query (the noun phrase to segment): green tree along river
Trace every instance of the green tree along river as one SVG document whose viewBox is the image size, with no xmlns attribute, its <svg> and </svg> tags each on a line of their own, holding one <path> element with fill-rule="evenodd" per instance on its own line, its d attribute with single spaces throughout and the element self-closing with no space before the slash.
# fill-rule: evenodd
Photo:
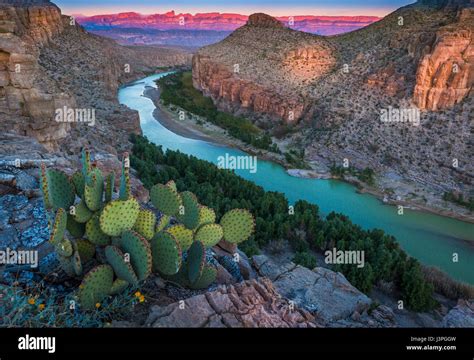
<svg viewBox="0 0 474 360">
<path fill-rule="evenodd" d="M 277 164 L 259 159 L 257 173 L 252 173 L 247 170 L 235 170 L 236 174 L 261 186 L 267 191 L 277 191 L 284 194 L 291 204 L 301 199 L 318 205 L 322 214 L 326 215 L 332 211 L 346 215 L 355 223 L 366 229 L 378 228 L 395 237 L 402 247 L 407 253 L 425 264 L 437 266 L 456 279 L 474 284 L 474 225 L 445 217 L 405 209 L 404 215 L 398 215 L 396 207 L 384 204 L 372 195 L 366 194 L 358 194 L 354 186 L 340 181 L 296 178 L 287 174 L 284 168 Z M 120 89 L 118 96 L 121 103 L 139 112 L 142 132 L 150 141 L 167 149 L 176 150 L 216 164 L 219 156 L 226 154 L 237 156 L 246 155 L 242 151 L 200 140 L 189 139 L 169 131 L 156 120 L 153 115 L 155 107 L 151 100 L 143 96 L 146 86 L 156 87 L 155 81 L 168 73 L 149 76 Z M 458 253 L 458 262 L 453 262 L 453 253 Z"/>
</svg>

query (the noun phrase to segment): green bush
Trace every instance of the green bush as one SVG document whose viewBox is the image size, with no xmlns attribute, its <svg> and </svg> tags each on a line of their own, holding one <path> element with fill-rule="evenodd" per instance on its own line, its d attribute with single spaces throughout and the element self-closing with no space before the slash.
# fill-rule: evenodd
<svg viewBox="0 0 474 360">
<path fill-rule="evenodd" d="M 311 269 L 315 268 L 317 265 L 317 261 L 315 255 L 312 254 L 308 252 L 297 252 L 293 258 L 293 262 L 304 267 Z"/>
</svg>

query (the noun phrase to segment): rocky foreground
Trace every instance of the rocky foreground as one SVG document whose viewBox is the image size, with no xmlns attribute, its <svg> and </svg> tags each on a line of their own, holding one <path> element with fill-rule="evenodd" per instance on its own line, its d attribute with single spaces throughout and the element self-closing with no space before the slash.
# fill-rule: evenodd
<svg viewBox="0 0 474 360">
<path fill-rule="evenodd" d="M 317 267 L 312 270 L 292 263 L 286 256 L 260 255 L 249 258 L 233 246 L 218 243 L 208 254 L 218 270 L 216 282 L 207 290 L 187 290 L 153 275 L 141 289 L 147 300 L 119 320 L 111 319 L 110 326 L 117 327 L 407 327 L 474 327 L 474 305 L 472 301 L 460 300 L 458 304 L 444 301 L 440 309 L 429 313 L 415 313 L 398 308 L 391 296 L 376 294 L 370 297 L 362 293 L 348 282 L 344 276 L 327 268 Z M 71 170 L 71 162 L 51 155 L 45 159 L 29 154 L 21 159 L 24 166 L 21 170 L 1 162 L 0 209 L 0 249 L 32 249 L 38 251 L 40 261 L 38 269 L 9 265 L 0 267 L 0 292 L 18 287 L 35 288 L 41 283 L 58 292 L 67 294 L 75 288 L 75 281 L 63 272 L 48 241 L 49 237 L 48 221 L 38 189 L 38 160 L 42 161 L 67 172 Z M 147 191 L 134 179 L 135 196 L 144 204 L 148 201 Z M 118 170 L 121 166 L 110 159 L 97 157 L 101 167 Z M 27 138 L 16 138 L 15 143 L 23 142 L 23 146 L 40 148 L 40 144 L 28 143 Z M 5 146 L 11 138 L 0 140 L 0 155 L 5 157 Z M 239 254 L 239 262 L 234 262 L 235 254 Z"/>
</svg>

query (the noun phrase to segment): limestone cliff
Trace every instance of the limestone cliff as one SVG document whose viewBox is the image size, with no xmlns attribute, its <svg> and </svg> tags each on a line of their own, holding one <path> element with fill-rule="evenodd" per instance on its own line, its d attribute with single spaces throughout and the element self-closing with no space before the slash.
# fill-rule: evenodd
<svg viewBox="0 0 474 360">
<path fill-rule="evenodd" d="M 441 28 L 436 34 L 436 39 L 428 54 L 423 57 L 419 64 L 416 76 L 416 85 L 414 91 L 414 101 L 419 108 L 435 111 L 451 107 L 457 103 L 461 102 L 470 92 L 474 83 L 474 9 L 465 9 L 459 11 L 459 21 Z"/>
<path fill-rule="evenodd" d="M 221 43 L 203 48 L 193 57 L 193 85 L 212 98 L 220 107 L 233 112 L 245 112 L 249 114 L 292 123 L 303 117 L 308 109 L 308 104 L 303 97 L 305 93 L 305 83 L 322 76 L 330 70 L 335 62 L 331 48 L 324 38 L 284 28 L 279 21 L 265 14 L 254 14 L 249 17 L 247 24 L 236 31 Z"/>
<path fill-rule="evenodd" d="M 28 7 L 16 7 L 0 4 L 0 114 L 2 125 L 21 134 L 35 137 L 42 143 L 51 148 L 56 141 L 65 138 L 70 128 L 69 123 L 53 123 L 50 118 L 55 109 L 61 106 L 75 107 L 74 98 L 69 94 L 58 91 L 53 92 L 40 89 L 35 86 L 36 79 L 42 75 L 38 62 L 39 55 L 42 47 L 47 45 L 53 37 L 61 33 L 64 28 L 64 23 L 59 9 L 51 4 L 35 5 Z M 12 117 L 16 117 L 18 121 L 9 121 Z"/>
</svg>

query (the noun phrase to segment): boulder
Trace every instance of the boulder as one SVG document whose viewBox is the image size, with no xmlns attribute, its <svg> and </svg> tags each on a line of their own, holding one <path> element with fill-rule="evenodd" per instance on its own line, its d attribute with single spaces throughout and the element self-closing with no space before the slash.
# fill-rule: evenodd
<svg viewBox="0 0 474 360">
<path fill-rule="evenodd" d="M 450 310 L 447 315 L 443 318 L 442 325 L 444 327 L 453 327 L 474 328 L 474 301 L 463 300 L 459 300 L 457 306 Z"/>
<path fill-rule="evenodd" d="M 259 274 L 268 277 L 272 280 L 276 290 L 283 296 L 289 300 L 294 301 L 296 305 L 309 311 L 325 324 L 349 317 L 356 311 L 362 312 L 368 308 L 373 301 L 354 287 L 349 282 L 341 273 L 337 273 L 326 268 L 318 267 L 313 270 L 308 269 L 290 262 L 279 264 L 264 255 L 253 256 L 253 262 Z"/>
<path fill-rule="evenodd" d="M 262 278 L 258 280 L 252 280 L 229 286 L 221 286 L 217 290 L 189 298 L 181 302 L 177 302 L 164 307 L 153 306 L 145 324 L 149 327 L 317 327 L 313 316 L 303 309 L 296 308 L 280 297 L 269 279 Z"/>
</svg>

